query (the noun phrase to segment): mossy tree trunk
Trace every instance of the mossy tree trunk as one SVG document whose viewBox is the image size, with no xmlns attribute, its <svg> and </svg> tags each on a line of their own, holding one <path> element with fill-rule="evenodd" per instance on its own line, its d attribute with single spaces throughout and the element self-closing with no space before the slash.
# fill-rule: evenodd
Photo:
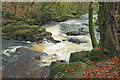
<svg viewBox="0 0 120 80">
<path fill-rule="evenodd" d="M 99 16 L 98 14 L 99 17 L 98 17 L 100 32 L 100 36 L 101 50 L 102 53 L 106 53 L 108 56 L 112 56 L 117 55 L 114 53 L 118 53 L 119 55 L 119 52 L 118 52 L 120 48 L 119 48 L 118 44 L 118 40 L 116 30 L 117 25 L 116 25 L 115 10 L 115 4 L 114 2 L 108 3 L 104 2 L 100 2 L 99 5 L 100 5 L 99 10 L 99 14 L 98 12 Z"/>
<path fill-rule="evenodd" d="M 93 49 L 94 48 L 97 46 L 97 42 L 94 31 L 93 20 L 93 5 L 92 7 L 93 3 L 92 1 L 89 6 L 89 29 L 90 35 L 92 42 Z"/>
</svg>

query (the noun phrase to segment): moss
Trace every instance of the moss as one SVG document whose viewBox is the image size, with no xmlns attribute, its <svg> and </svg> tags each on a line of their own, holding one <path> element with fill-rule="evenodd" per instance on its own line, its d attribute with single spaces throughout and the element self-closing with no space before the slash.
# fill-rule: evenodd
<svg viewBox="0 0 120 80">
<path fill-rule="evenodd" d="M 107 55 L 103 54 L 102 55 L 100 50 L 94 50 L 94 49 L 87 55 L 87 59 L 88 58 L 92 61 L 99 61 L 104 59 L 107 58 Z"/>
<path fill-rule="evenodd" d="M 87 55 L 89 52 L 85 51 L 87 52 L 83 51 L 81 52 L 79 52 L 71 53 L 69 62 L 71 62 L 82 61 L 82 59 L 84 59 Z"/>
<path fill-rule="evenodd" d="M 68 64 L 68 63 L 55 64 L 51 67 L 50 72 L 50 77 L 48 78 L 78 78 L 83 75 L 84 70 L 88 67 L 88 65 L 84 63 L 79 61 L 80 62 L 72 62 Z"/>
<path fill-rule="evenodd" d="M 7 26 L 3 26 L 2 31 L 2 37 L 6 39 L 11 39 L 12 38 L 18 40 L 33 41 L 40 40 L 44 38 L 50 38 L 52 34 L 50 32 L 46 32 L 45 28 L 42 28 L 38 26 L 34 25 L 33 26 L 27 25 L 16 25 L 18 26 L 14 25 L 5 25 Z"/>
<path fill-rule="evenodd" d="M 97 41 L 95 35 L 93 24 L 93 9 L 92 5 L 93 7 L 93 2 L 91 2 L 89 6 L 89 28 L 90 36 L 92 41 L 92 45 L 94 49 L 97 45 Z"/>
<path fill-rule="evenodd" d="M 93 61 L 89 60 L 89 58 L 84 58 L 82 61 L 87 64 L 90 65 L 93 63 L 91 62 Z"/>
</svg>

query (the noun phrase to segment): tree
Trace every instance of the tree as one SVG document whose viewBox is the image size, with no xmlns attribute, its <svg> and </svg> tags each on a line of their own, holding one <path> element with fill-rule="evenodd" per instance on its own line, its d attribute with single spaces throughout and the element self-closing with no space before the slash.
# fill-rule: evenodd
<svg viewBox="0 0 120 80">
<path fill-rule="evenodd" d="M 97 42 L 94 31 L 93 20 L 93 5 L 92 7 L 93 3 L 92 1 L 89 6 L 89 29 L 90 35 L 92 42 L 93 49 L 94 48 L 97 46 Z"/>
<path fill-rule="evenodd" d="M 116 55 L 116 52 L 118 56 L 120 49 L 118 45 L 118 40 L 116 30 L 117 26 L 116 25 L 115 10 L 115 2 L 108 3 L 106 2 L 99 2 L 99 8 L 98 17 L 100 32 L 100 42 L 101 46 L 100 44 L 101 49 L 101 53 L 105 53 L 109 56 L 113 56 Z"/>
</svg>

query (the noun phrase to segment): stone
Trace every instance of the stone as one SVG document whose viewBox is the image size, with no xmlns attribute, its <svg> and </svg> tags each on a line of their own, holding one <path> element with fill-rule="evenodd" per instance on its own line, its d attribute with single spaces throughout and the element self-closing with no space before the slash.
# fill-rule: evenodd
<svg viewBox="0 0 120 80">
<path fill-rule="evenodd" d="M 28 48 L 22 47 L 18 48 L 9 58 L 7 58 L 3 56 L 2 61 L 4 61 L 5 64 L 3 65 L 2 72 L 2 78 L 45 78 L 46 74 L 49 75 L 49 66 L 46 66 L 40 67 L 40 59 L 42 56 L 46 56 L 48 54 L 41 52 L 32 50 Z M 0 76 L 1 78 L 1 74 Z"/>
<path fill-rule="evenodd" d="M 90 52 L 87 51 L 83 52 L 79 52 L 71 53 L 69 61 L 70 62 L 82 61 L 89 53 Z"/>
<path fill-rule="evenodd" d="M 84 43 L 88 43 L 86 41 L 73 38 L 68 39 L 69 42 L 72 42 L 77 44 Z"/>
<path fill-rule="evenodd" d="M 65 63 L 65 61 L 61 60 L 56 60 L 58 61 L 53 61 L 51 64 L 51 66 L 62 63 Z"/>
<path fill-rule="evenodd" d="M 69 64 L 67 63 L 62 63 L 56 64 L 51 66 L 50 70 L 50 74 L 49 78 L 54 79 L 54 78 L 61 79 L 67 78 L 65 79 L 69 78 L 67 79 L 74 78 L 80 78 L 82 76 L 85 69 L 88 68 L 88 65 L 80 61 L 78 62 L 70 62 Z"/>
</svg>

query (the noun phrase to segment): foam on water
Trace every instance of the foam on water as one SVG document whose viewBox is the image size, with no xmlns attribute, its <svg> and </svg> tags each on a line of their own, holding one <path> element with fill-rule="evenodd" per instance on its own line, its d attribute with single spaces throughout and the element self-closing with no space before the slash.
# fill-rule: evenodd
<svg viewBox="0 0 120 80">
<path fill-rule="evenodd" d="M 44 47 L 43 53 L 44 52 L 48 54 L 48 56 L 43 57 L 41 60 L 42 64 L 41 65 L 43 66 L 50 65 L 52 61 L 63 60 L 69 63 L 69 58 L 71 53 L 76 52 L 85 51 L 89 51 L 93 49 L 91 42 L 90 36 L 88 35 L 84 35 L 72 36 L 68 36 L 62 32 L 61 27 L 63 27 L 59 24 L 65 24 L 64 26 L 69 27 L 71 27 L 72 30 L 72 27 L 78 27 L 79 24 L 79 27 L 84 27 L 84 25 L 86 29 L 87 26 L 88 29 L 88 26 L 86 25 L 86 26 L 84 24 L 89 24 L 88 23 L 88 15 L 86 14 L 81 17 L 85 19 L 76 19 L 68 20 L 64 22 L 60 22 L 62 23 L 52 26 L 44 27 L 47 29 L 45 30 L 52 33 L 52 37 L 56 40 L 58 40 L 62 42 L 56 44 L 54 43 L 48 42 L 46 41 L 41 44 L 40 43 L 40 47 Z M 69 38 L 74 38 L 72 39 L 76 38 L 76 39 L 85 41 L 88 43 L 82 43 L 78 44 L 67 41 L 62 41 L 64 40 L 71 39 Z M 94 17 L 96 17 L 95 15 Z"/>
<path fill-rule="evenodd" d="M 52 33 L 52 37 L 56 40 L 60 40 L 60 41 L 64 39 L 66 39 L 67 35 L 61 33 L 60 25 L 59 24 L 51 27 L 46 27 L 46 31 L 47 31 Z"/>
<path fill-rule="evenodd" d="M 1 54 L 5 54 L 6 56 L 10 56 L 10 53 L 14 53 L 16 50 L 17 49 L 21 47 L 24 47 L 22 46 L 14 46 L 10 47 L 7 49 L 1 52 L 3 53 Z"/>
</svg>

